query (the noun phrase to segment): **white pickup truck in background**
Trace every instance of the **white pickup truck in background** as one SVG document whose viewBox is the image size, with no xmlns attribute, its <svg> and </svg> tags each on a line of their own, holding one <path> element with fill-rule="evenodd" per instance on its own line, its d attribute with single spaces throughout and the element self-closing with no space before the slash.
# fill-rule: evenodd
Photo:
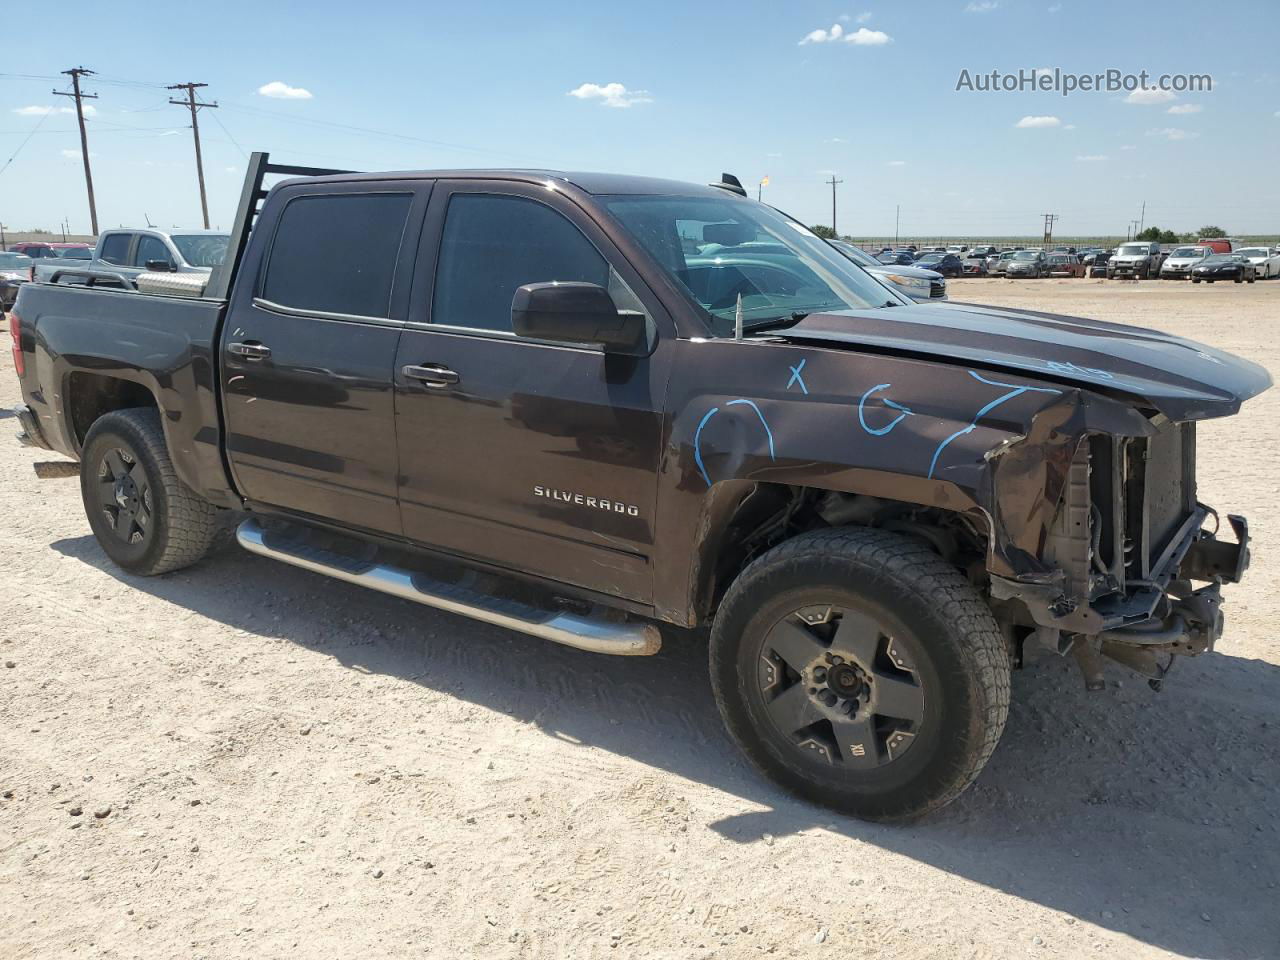
<svg viewBox="0 0 1280 960">
<path fill-rule="evenodd" d="M 136 286 L 139 276 L 155 274 L 158 282 L 164 274 L 199 274 L 207 277 L 215 267 L 223 262 L 230 236 L 224 232 L 201 230 L 164 231 L 152 228 L 122 228 L 102 232 L 90 260 L 68 261 L 54 258 L 35 262 L 32 279 L 48 282 L 85 283 L 91 280 L 100 285 Z"/>
</svg>

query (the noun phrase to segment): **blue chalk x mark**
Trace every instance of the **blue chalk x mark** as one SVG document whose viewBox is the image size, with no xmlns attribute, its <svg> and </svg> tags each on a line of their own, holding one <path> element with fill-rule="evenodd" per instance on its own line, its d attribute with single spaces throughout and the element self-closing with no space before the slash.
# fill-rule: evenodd
<svg viewBox="0 0 1280 960">
<path fill-rule="evenodd" d="M 987 379 L 970 369 L 970 376 L 982 383 L 993 386 L 1009 388 L 1009 392 L 988 403 L 977 412 L 969 425 L 949 436 L 939 444 L 934 453 L 927 476 L 929 479 L 933 476 L 941 453 L 952 441 L 976 429 L 978 421 L 987 414 L 1004 403 L 1027 392 L 1034 392 L 1054 394 L 1061 394 L 1062 390 L 1011 384 Z"/>
<path fill-rule="evenodd" d="M 899 415 L 882 428 L 873 428 L 869 426 L 865 418 L 864 409 L 867 402 L 873 393 L 892 387 L 889 383 L 875 385 L 864 393 L 859 401 L 858 410 L 859 421 L 864 430 L 874 436 L 882 436 L 886 435 L 907 416 L 914 415 L 910 409 L 887 398 L 880 398 L 884 405 L 900 411 Z"/>
<path fill-rule="evenodd" d="M 713 485 L 705 467 L 700 446 L 701 433 L 708 422 L 719 411 L 719 407 L 712 407 L 702 418 L 696 429 L 693 442 L 695 462 L 701 475 L 709 488 Z M 776 455 L 773 435 L 765 417 L 755 402 L 744 398 L 740 398 L 729 402 L 726 406 L 745 405 L 750 406 L 757 416 L 765 432 L 768 442 L 770 458 L 776 462 Z"/>
<path fill-rule="evenodd" d="M 792 375 L 787 384 L 788 391 L 794 384 L 798 383 L 804 394 L 808 395 L 809 392 L 803 379 L 801 373 L 807 361 L 807 358 L 801 360 L 797 366 L 789 367 Z"/>
</svg>

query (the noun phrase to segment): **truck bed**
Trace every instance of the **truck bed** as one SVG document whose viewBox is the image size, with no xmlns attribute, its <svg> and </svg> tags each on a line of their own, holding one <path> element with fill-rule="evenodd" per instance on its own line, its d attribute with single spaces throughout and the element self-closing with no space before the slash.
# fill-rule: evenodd
<svg viewBox="0 0 1280 960">
<path fill-rule="evenodd" d="M 24 341 L 39 331 L 25 375 L 42 440 L 52 449 L 78 459 L 81 441 L 94 415 L 92 390 L 70 390 L 73 378 L 113 378 L 139 384 L 151 391 L 165 413 L 164 428 L 177 474 L 191 488 L 214 503 L 232 505 L 231 490 L 221 452 L 221 433 L 217 399 L 216 345 L 225 305 L 224 301 L 141 294 L 128 290 L 36 282 L 23 285 L 13 311 L 19 315 Z M 81 398 L 68 407 L 61 398 L 73 395 Z"/>
</svg>

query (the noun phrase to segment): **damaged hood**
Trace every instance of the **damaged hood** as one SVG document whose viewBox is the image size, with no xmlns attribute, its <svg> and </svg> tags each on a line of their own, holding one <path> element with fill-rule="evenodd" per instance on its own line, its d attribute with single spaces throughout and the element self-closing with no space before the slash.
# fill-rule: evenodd
<svg viewBox="0 0 1280 960">
<path fill-rule="evenodd" d="M 1273 380 L 1263 367 L 1212 347 L 1148 329 L 1081 318 L 976 305 L 950 303 L 812 314 L 780 335 L 791 341 L 925 357 L 984 368 L 1023 371 L 1045 380 L 1127 395 L 1176 421 L 1226 416 L 1236 413 L 1243 402 L 1268 388 Z"/>
</svg>

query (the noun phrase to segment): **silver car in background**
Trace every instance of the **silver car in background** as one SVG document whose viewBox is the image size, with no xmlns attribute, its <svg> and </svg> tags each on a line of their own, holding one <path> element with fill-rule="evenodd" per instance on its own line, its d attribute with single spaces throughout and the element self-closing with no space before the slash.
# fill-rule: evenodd
<svg viewBox="0 0 1280 960">
<path fill-rule="evenodd" d="M 930 302 L 948 299 L 946 281 L 942 275 L 934 271 L 912 266 L 885 264 L 855 245 L 844 240 L 829 240 L 831 244 L 840 252 L 891 288 L 916 302 Z"/>
</svg>

